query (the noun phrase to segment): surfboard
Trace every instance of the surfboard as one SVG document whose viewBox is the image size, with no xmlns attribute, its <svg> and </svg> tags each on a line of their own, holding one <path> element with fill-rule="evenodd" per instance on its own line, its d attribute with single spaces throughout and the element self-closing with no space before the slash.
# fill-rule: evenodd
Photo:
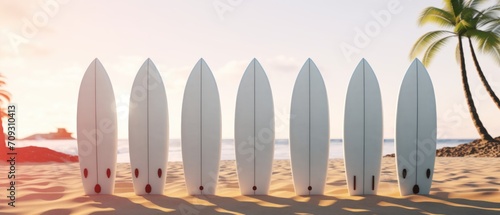
<svg viewBox="0 0 500 215">
<path fill-rule="evenodd" d="M 116 106 L 114 94 L 111 82 L 103 66 L 99 60 L 95 59 L 88 67 L 82 79 L 79 91 L 77 110 L 77 137 L 79 161 L 83 186 L 85 194 L 89 195 L 96 194 L 112 194 L 114 190 L 115 173 L 117 150 L 117 123 Z"/>
<path fill-rule="evenodd" d="M 268 195 L 272 169 L 274 150 L 274 139 L 275 135 L 274 120 L 274 110 L 272 92 L 268 79 L 264 70 L 257 60 L 253 59 L 245 71 L 241 80 L 238 91 L 236 103 L 235 118 L 235 151 L 240 191 L 242 195 Z"/>
<path fill-rule="evenodd" d="M 362 59 L 352 74 L 347 91 L 344 114 L 344 136 L 343 140 L 346 177 L 349 195 L 377 194 L 378 185 L 381 167 L 383 136 L 383 115 L 380 88 L 374 72 L 366 60 Z"/>
<path fill-rule="evenodd" d="M 167 168 L 168 145 L 169 141 L 168 107 L 165 89 L 161 76 L 151 59 L 147 59 L 140 68 L 136 76 L 131 90 L 129 110 L 129 147 L 130 161 L 134 190 L 137 195 L 152 194 L 163 194 L 164 190 Z"/>
<path fill-rule="evenodd" d="M 397 106 L 395 143 L 397 163 L 396 161 L 399 189 L 402 196 L 412 194 L 429 194 L 434 170 L 436 147 L 437 129 L 436 106 L 435 96 L 431 79 L 426 69 L 418 59 L 415 59 L 410 66 L 405 75 L 400 88 Z"/>
<path fill-rule="evenodd" d="M 219 163 L 221 151 L 221 109 L 218 88 L 213 74 L 204 60 L 200 59 L 193 69 L 188 79 L 185 89 L 183 98 L 181 128 L 182 153 L 185 178 L 187 190 L 190 195 L 215 195 L 219 171 Z"/>
<path fill-rule="evenodd" d="M 296 80 L 293 91 L 292 97 L 290 119 L 290 149 L 292 173 L 295 191 L 297 195 L 323 195 L 327 170 L 329 147 L 329 116 L 328 99 L 326 90 L 323 79 L 318 69 L 312 60 L 308 59 L 303 66 Z"/>
</svg>

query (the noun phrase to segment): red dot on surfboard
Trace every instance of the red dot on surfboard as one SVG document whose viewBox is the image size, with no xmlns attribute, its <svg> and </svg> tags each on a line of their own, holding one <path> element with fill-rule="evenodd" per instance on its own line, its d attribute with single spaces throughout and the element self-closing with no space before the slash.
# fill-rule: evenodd
<svg viewBox="0 0 500 215">
<path fill-rule="evenodd" d="M 94 188 L 94 190 L 96 193 L 100 193 L 101 191 L 101 186 L 98 184 L 96 184 Z"/>
<path fill-rule="evenodd" d="M 85 168 L 83 172 L 85 178 L 89 177 L 88 176 L 88 170 Z"/>
<path fill-rule="evenodd" d="M 111 174 L 111 170 L 108 168 L 106 172 L 107 177 L 110 178 Z"/>
<path fill-rule="evenodd" d="M 145 188 L 146 193 L 150 193 L 151 192 L 151 188 L 150 184 L 147 184 Z"/>
<path fill-rule="evenodd" d="M 138 178 L 139 174 L 139 170 L 136 168 L 134 172 L 136 178 Z"/>
<path fill-rule="evenodd" d="M 160 179 L 162 175 L 162 171 L 160 167 L 158 170 L 158 176 Z"/>
</svg>

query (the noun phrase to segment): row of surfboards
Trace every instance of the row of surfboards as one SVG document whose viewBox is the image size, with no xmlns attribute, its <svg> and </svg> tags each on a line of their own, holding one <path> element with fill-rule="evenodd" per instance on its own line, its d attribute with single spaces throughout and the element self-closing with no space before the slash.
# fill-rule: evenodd
<svg viewBox="0 0 500 215">
<path fill-rule="evenodd" d="M 429 193 L 434 169 L 436 142 L 436 106 L 432 82 L 426 70 L 419 60 L 415 59 L 408 69 L 401 85 L 397 107 L 395 144 L 398 183 L 401 195 Z M 131 90 L 129 117 L 129 151 L 134 190 L 137 195 L 152 194 L 163 194 L 165 182 L 169 140 L 168 107 L 165 88 L 159 72 L 151 60 L 147 59 L 138 71 Z M 221 145 L 221 111 L 218 88 L 213 75 L 205 61 L 201 58 L 192 70 L 185 88 L 182 109 L 181 141 L 185 180 L 188 193 L 192 195 L 215 195 L 218 180 Z M 83 186 L 86 194 L 113 194 L 117 149 L 117 120 L 115 100 L 111 82 L 102 64 L 95 58 L 83 76 L 78 98 L 77 121 L 78 150 Z M 308 59 L 298 74 L 293 91 L 290 118 L 290 148 L 293 183 L 297 195 L 320 195 L 324 193 L 328 164 L 329 140 L 329 111 L 327 93 L 322 76 L 312 60 Z M 238 180 L 242 195 L 268 195 L 272 171 L 275 131 L 273 98 L 269 81 L 263 68 L 257 60 L 253 59 L 244 73 L 239 86 L 235 114 L 235 144 Z M 375 74 L 367 61 L 363 59 L 354 70 L 347 91 L 344 118 L 344 154 L 347 185 L 350 195 L 376 194 L 380 178 L 383 136 L 382 100 L 379 85 Z"/>
</svg>

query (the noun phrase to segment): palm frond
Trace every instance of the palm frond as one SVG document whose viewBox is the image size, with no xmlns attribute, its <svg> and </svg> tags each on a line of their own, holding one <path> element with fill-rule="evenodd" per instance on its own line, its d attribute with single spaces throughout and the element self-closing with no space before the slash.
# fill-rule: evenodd
<svg viewBox="0 0 500 215">
<path fill-rule="evenodd" d="M 472 20 L 480 14 L 481 14 L 481 11 L 479 11 L 475 8 L 471 8 L 467 7 L 462 10 L 462 11 L 458 16 L 459 19 L 462 20 L 466 20 L 468 21 Z"/>
<path fill-rule="evenodd" d="M 444 36 L 446 35 L 451 36 L 449 35 L 454 35 L 454 32 L 442 30 L 437 30 L 439 31 L 432 31 L 425 34 L 421 36 L 413 46 L 410 52 L 410 59 L 413 59 L 417 57 L 417 55 L 427 48 L 429 45 L 440 39 Z"/>
<path fill-rule="evenodd" d="M 459 63 L 460 61 L 460 45 L 458 44 L 456 45 L 455 54 L 456 62 Z"/>
<path fill-rule="evenodd" d="M 0 74 L 0 87 L 6 85 L 5 78 L 5 77 L 1 72 Z"/>
<path fill-rule="evenodd" d="M 500 46 L 495 46 L 494 48 L 493 46 L 490 52 L 493 57 L 498 64 L 500 65 Z"/>
<path fill-rule="evenodd" d="M 492 31 L 486 31 L 475 29 L 470 31 L 470 36 L 476 40 L 477 40 L 479 47 L 480 50 L 485 51 L 489 51 L 489 49 L 495 46 L 500 45 L 500 37 Z"/>
<path fill-rule="evenodd" d="M 478 47 L 481 52 L 492 55 L 492 57 L 494 57 L 496 61 L 500 63 L 500 36 L 496 33 L 492 31 L 487 31 L 477 30 L 478 29 L 471 31 L 470 36 L 478 43 Z"/>
<path fill-rule="evenodd" d="M 477 28 L 485 27 L 491 25 L 498 25 L 499 22 L 500 24 L 500 18 L 496 17 L 491 17 L 493 16 L 487 15 L 486 14 L 479 17 L 477 18 L 476 27 Z"/>
<path fill-rule="evenodd" d="M 436 54 L 449 40 L 451 38 L 455 37 L 455 35 L 451 35 L 453 36 L 448 36 L 440 39 L 431 44 L 426 51 L 423 58 L 423 64 L 427 66 L 428 65 L 429 65 Z"/>
<path fill-rule="evenodd" d="M 429 32 L 420 37 L 413 46 L 410 52 L 411 59 L 424 51 L 423 61 L 424 65 L 428 65 L 432 60 L 438 51 L 453 37 L 460 35 L 469 38 L 473 38 L 477 43 L 480 51 L 492 55 L 500 64 L 500 0 L 494 5 L 481 9 L 483 3 L 487 2 L 487 0 L 443 0 L 444 4 L 444 8 L 428 7 L 423 10 L 418 20 L 418 25 L 430 24 L 436 24 L 442 27 L 446 31 L 435 31 Z M 455 57 L 459 62 L 461 55 L 461 51 L 458 45 L 455 50 Z"/>
<path fill-rule="evenodd" d="M 448 10 L 446 11 L 450 11 L 454 17 L 458 17 L 462 11 L 466 6 L 465 1 L 463 0 L 444 0 L 445 8 Z"/>
<path fill-rule="evenodd" d="M 454 16 L 455 16 L 454 5 L 453 7 L 452 1 L 448 0 L 443 0 L 444 8 L 445 10 L 449 12 Z"/>
<path fill-rule="evenodd" d="M 9 102 L 11 99 L 11 93 L 5 90 L 0 89 L 0 101 L 2 101 Z"/>
<path fill-rule="evenodd" d="M 495 13 L 500 11 L 500 0 L 499 3 L 498 3 L 495 5 L 488 7 L 483 10 L 482 9 L 482 13 Z"/>
<path fill-rule="evenodd" d="M 452 14 L 448 11 L 439 8 L 433 7 L 429 7 L 425 9 L 424 10 L 419 17 L 418 24 L 421 26 L 430 23 L 445 27 L 453 27 L 455 24 L 455 20 L 453 14 Z"/>
<path fill-rule="evenodd" d="M 500 41 L 498 37 L 496 38 L 498 39 L 490 39 L 493 37 L 491 37 L 487 39 L 483 39 L 483 41 L 477 39 L 477 37 L 473 37 L 477 40 L 478 46 L 481 52 L 489 55 L 492 56 L 495 61 L 500 65 L 500 44 L 497 42 Z"/>
<path fill-rule="evenodd" d="M 500 36 L 500 20 L 493 20 L 495 21 L 491 21 L 487 26 L 484 26 L 484 31 L 491 32 L 499 36 Z"/>
<path fill-rule="evenodd" d="M 460 21 L 456 24 L 454 28 L 454 32 L 455 32 L 461 35 L 465 34 L 468 30 L 469 29 L 474 28 L 473 24 L 472 24 L 465 19 L 460 19 Z"/>
<path fill-rule="evenodd" d="M 496 6 L 492 6 L 480 11 L 476 10 L 475 13 L 474 20 L 477 22 L 476 25 L 478 28 L 489 24 L 496 21 L 500 19 L 500 13 L 499 15 L 500 9 L 500 5 L 494 5 Z"/>
<path fill-rule="evenodd" d="M 485 2 L 487 2 L 487 0 L 470 0 L 466 3 L 466 7 L 472 8 L 476 8 L 481 4 Z"/>
<path fill-rule="evenodd" d="M 459 15 L 457 25 L 455 26 L 455 30 L 456 32 L 465 33 L 468 29 L 472 29 L 477 28 L 485 22 L 487 22 L 492 19 L 496 19 L 496 17 L 494 17 L 488 14 L 484 14 L 483 11 L 480 11 L 475 8 L 470 8 L 468 7 L 463 9 L 461 14 Z"/>
</svg>

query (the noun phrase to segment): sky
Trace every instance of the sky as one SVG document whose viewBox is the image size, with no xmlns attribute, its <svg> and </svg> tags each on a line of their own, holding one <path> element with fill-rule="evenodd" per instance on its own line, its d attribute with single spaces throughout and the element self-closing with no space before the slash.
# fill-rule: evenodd
<svg viewBox="0 0 500 215">
<path fill-rule="evenodd" d="M 93 59 L 98 57 L 107 70 L 113 86 L 117 103 L 119 138 L 126 139 L 128 135 L 128 106 L 131 88 L 136 73 L 147 58 L 151 58 L 161 73 L 167 93 L 171 138 L 180 138 L 181 110 L 184 88 L 190 72 L 199 58 L 204 58 L 214 74 L 219 89 L 222 109 L 222 138 L 233 138 L 235 103 L 239 83 L 245 69 L 253 58 L 258 59 L 268 76 L 273 92 L 276 119 L 276 138 L 288 138 L 289 114 L 293 84 L 302 66 L 309 57 L 316 63 L 324 78 L 329 100 L 331 138 L 342 138 L 343 112 L 348 82 L 353 71 L 363 57 L 368 61 L 376 74 L 381 88 L 384 116 L 384 138 L 393 138 L 398 91 L 404 75 L 411 62 L 409 52 L 414 42 L 424 33 L 438 28 L 435 26 L 417 26 L 417 19 L 422 10 L 429 6 L 442 7 L 442 1 L 383 0 L 367 1 L 360 0 L 344 1 L 314 0 L 309 1 L 245 0 L 122 1 L 72 0 L 29 0 L 25 1 L 0 1 L 0 73 L 6 76 L 7 88 L 13 95 L 12 102 L 18 104 L 18 137 L 24 137 L 34 133 L 54 132 L 59 126 L 76 133 L 76 117 L 78 90 L 83 74 Z M 454 55 L 456 41 L 443 48 L 427 69 L 434 84 L 437 102 L 438 138 L 478 138 L 477 133 L 470 118 L 461 84 L 460 71 Z M 468 47 L 465 51 L 471 89 L 482 121 L 493 137 L 500 135 L 500 111 L 485 92 L 473 66 Z M 500 94 L 500 80 L 499 65 L 489 56 L 478 54 L 486 76 L 495 91 Z"/>
</svg>

